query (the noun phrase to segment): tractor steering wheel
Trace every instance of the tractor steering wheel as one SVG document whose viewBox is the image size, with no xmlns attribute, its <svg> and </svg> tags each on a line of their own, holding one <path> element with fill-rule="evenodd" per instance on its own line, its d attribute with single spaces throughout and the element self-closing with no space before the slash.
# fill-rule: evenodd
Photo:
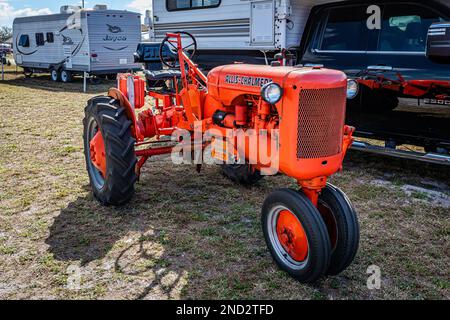
<svg viewBox="0 0 450 320">
<path fill-rule="evenodd" d="M 178 54 L 178 49 L 176 45 L 170 41 L 170 37 L 166 36 L 163 40 L 159 48 L 159 56 L 161 63 L 165 65 L 170 68 L 177 68 Z M 187 32 L 181 31 L 177 31 L 178 34 L 187 36 L 191 41 L 191 43 L 183 46 L 183 40 L 181 41 L 182 49 L 189 58 L 189 60 L 193 58 L 197 50 L 197 44 L 196 40 L 193 35 Z M 171 52 L 176 57 L 170 56 L 165 56 L 163 51 L 165 46 L 167 46 Z"/>
</svg>

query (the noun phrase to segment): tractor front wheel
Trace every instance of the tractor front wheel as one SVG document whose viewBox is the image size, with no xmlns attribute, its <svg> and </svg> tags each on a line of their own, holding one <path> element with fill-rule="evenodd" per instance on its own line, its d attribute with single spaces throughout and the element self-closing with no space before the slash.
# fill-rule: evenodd
<svg viewBox="0 0 450 320">
<path fill-rule="evenodd" d="M 317 209 L 307 197 L 303 194 L 291 189 L 280 189 L 271 193 L 264 202 L 262 209 L 262 224 L 265 240 L 273 258 L 281 269 L 285 271 L 300 282 L 306 283 L 310 283 L 315 281 L 324 275 L 328 269 L 330 258 L 330 241 L 325 223 Z"/>
<path fill-rule="evenodd" d="M 355 209 L 346 195 L 338 188 L 328 183 L 325 188 L 322 190 L 318 200 L 318 209 L 327 227 L 329 236 L 331 243 L 331 256 L 330 265 L 327 274 L 334 275 L 338 274 L 348 267 L 353 260 L 357 252 L 359 244 L 359 225 Z"/>
<path fill-rule="evenodd" d="M 104 205 L 120 205 L 129 201 L 134 193 L 134 185 L 137 179 L 135 171 L 135 166 L 137 162 L 134 147 L 135 141 L 131 134 L 131 121 L 126 117 L 125 109 L 121 107 L 118 101 L 108 97 L 101 96 L 90 99 L 85 109 L 85 117 L 83 121 L 84 127 L 84 150 L 87 170 L 89 175 L 91 185 L 94 196 Z"/>
</svg>

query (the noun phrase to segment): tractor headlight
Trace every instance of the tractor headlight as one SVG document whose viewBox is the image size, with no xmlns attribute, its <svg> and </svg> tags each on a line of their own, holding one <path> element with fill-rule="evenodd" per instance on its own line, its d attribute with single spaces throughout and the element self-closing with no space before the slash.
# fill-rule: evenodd
<svg viewBox="0 0 450 320">
<path fill-rule="evenodd" d="M 270 104 L 274 104 L 278 102 L 281 98 L 282 94 L 282 89 L 278 84 L 272 82 L 265 84 L 261 89 L 261 95 L 264 101 L 268 102 Z"/>
<path fill-rule="evenodd" d="M 358 82 L 352 79 L 348 79 L 347 82 L 347 94 L 346 92 L 347 99 L 351 99 L 355 98 L 358 93 L 359 89 L 359 87 Z"/>
</svg>

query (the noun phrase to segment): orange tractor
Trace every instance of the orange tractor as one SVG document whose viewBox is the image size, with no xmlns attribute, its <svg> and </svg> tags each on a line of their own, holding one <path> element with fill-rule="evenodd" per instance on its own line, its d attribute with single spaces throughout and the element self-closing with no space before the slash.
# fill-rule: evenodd
<svg viewBox="0 0 450 320">
<path fill-rule="evenodd" d="M 237 182 L 251 184 L 259 180 L 265 172 L 286 174 L 297 181 L 298 189 L 280 189 L 271 193 L 264 201 L 261 218 L 263 233 L 270 252 L 279 267 L 301 282 L 312 282 L 327 274 L 337 274 L 344 270 L 354 259 L 359 244 L 359 228 L 356 213 L 350 201 L 341 190 L 326 181 L 329 176 L 342 169 L 343 158 L 352 141 L 354 128 L 344 125 L 347 79 L 343 72 L 316 67 L 311 68 L 286 66 L 280 61 L 268 66 L 241 64 L 226 65 L 212 69 L 206 77 L 191 60 L 196 50 L 195 38 L 186 33 L 168 33 L 160 48 L 160 59 L 169 69 L 158 71 L 145 70 L 146 81 L 135 74 L 118 74 L 118 88 L 111 88 L 106 96 L 98 96 L 90 100 L 85 110 L 84 127 L 84 145 L 87 168 L 94 196 L 104 205 L 122 205 L 131 199 L 143 164 L 150 156 L 180 152 L 204 151 L 219 140 L 218 135 L 231 147 L 231 152 L 210 151 L 214 157 L 226 162 L 222 164 L 224 174 Z M 194 139 L 185 134 L 175 134 L 180 131 L 200 135 L 214 130 L 215 135 L 210 138 Z M 174 54 L 171 58 L 162 53 L 166 45 Z M 244 138 L 238 138 L 237 131 L 244 133 Z M 146 95 L 153 103 L 144 103 Z"/>
</svg>

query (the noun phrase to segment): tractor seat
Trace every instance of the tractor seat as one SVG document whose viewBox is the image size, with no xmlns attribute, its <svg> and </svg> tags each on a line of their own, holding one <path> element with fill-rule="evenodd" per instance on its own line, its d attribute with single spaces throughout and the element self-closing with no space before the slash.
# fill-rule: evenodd
<svg viewBox="0 0 450 320">
<path fill-rule="evenodd" d="M 148 70 L 143 70 L 147 81 L 147 88 L 148 90 L 160 93 L 170 93 L 170 94 L 174 93 L 175 84 L 174 83 L 174 79 L 178 80 L 181 76 L 181 72 L 177 70 L 173 70 L 167 69 L 169 70 L 160 70 L 156 71 Z"/>
<path fill-rule="evenodd" d="M 144 72 L 145 76 L 148 81 L 156 81 L 173 80 L 174 77 L 178 78 L 177 79 L 181 77 L 181 72 L 178 70 L 174 70 L 169 69 L 165 70 L 157 70 L 159 71 L 145 70 Z"/>
</svg>

